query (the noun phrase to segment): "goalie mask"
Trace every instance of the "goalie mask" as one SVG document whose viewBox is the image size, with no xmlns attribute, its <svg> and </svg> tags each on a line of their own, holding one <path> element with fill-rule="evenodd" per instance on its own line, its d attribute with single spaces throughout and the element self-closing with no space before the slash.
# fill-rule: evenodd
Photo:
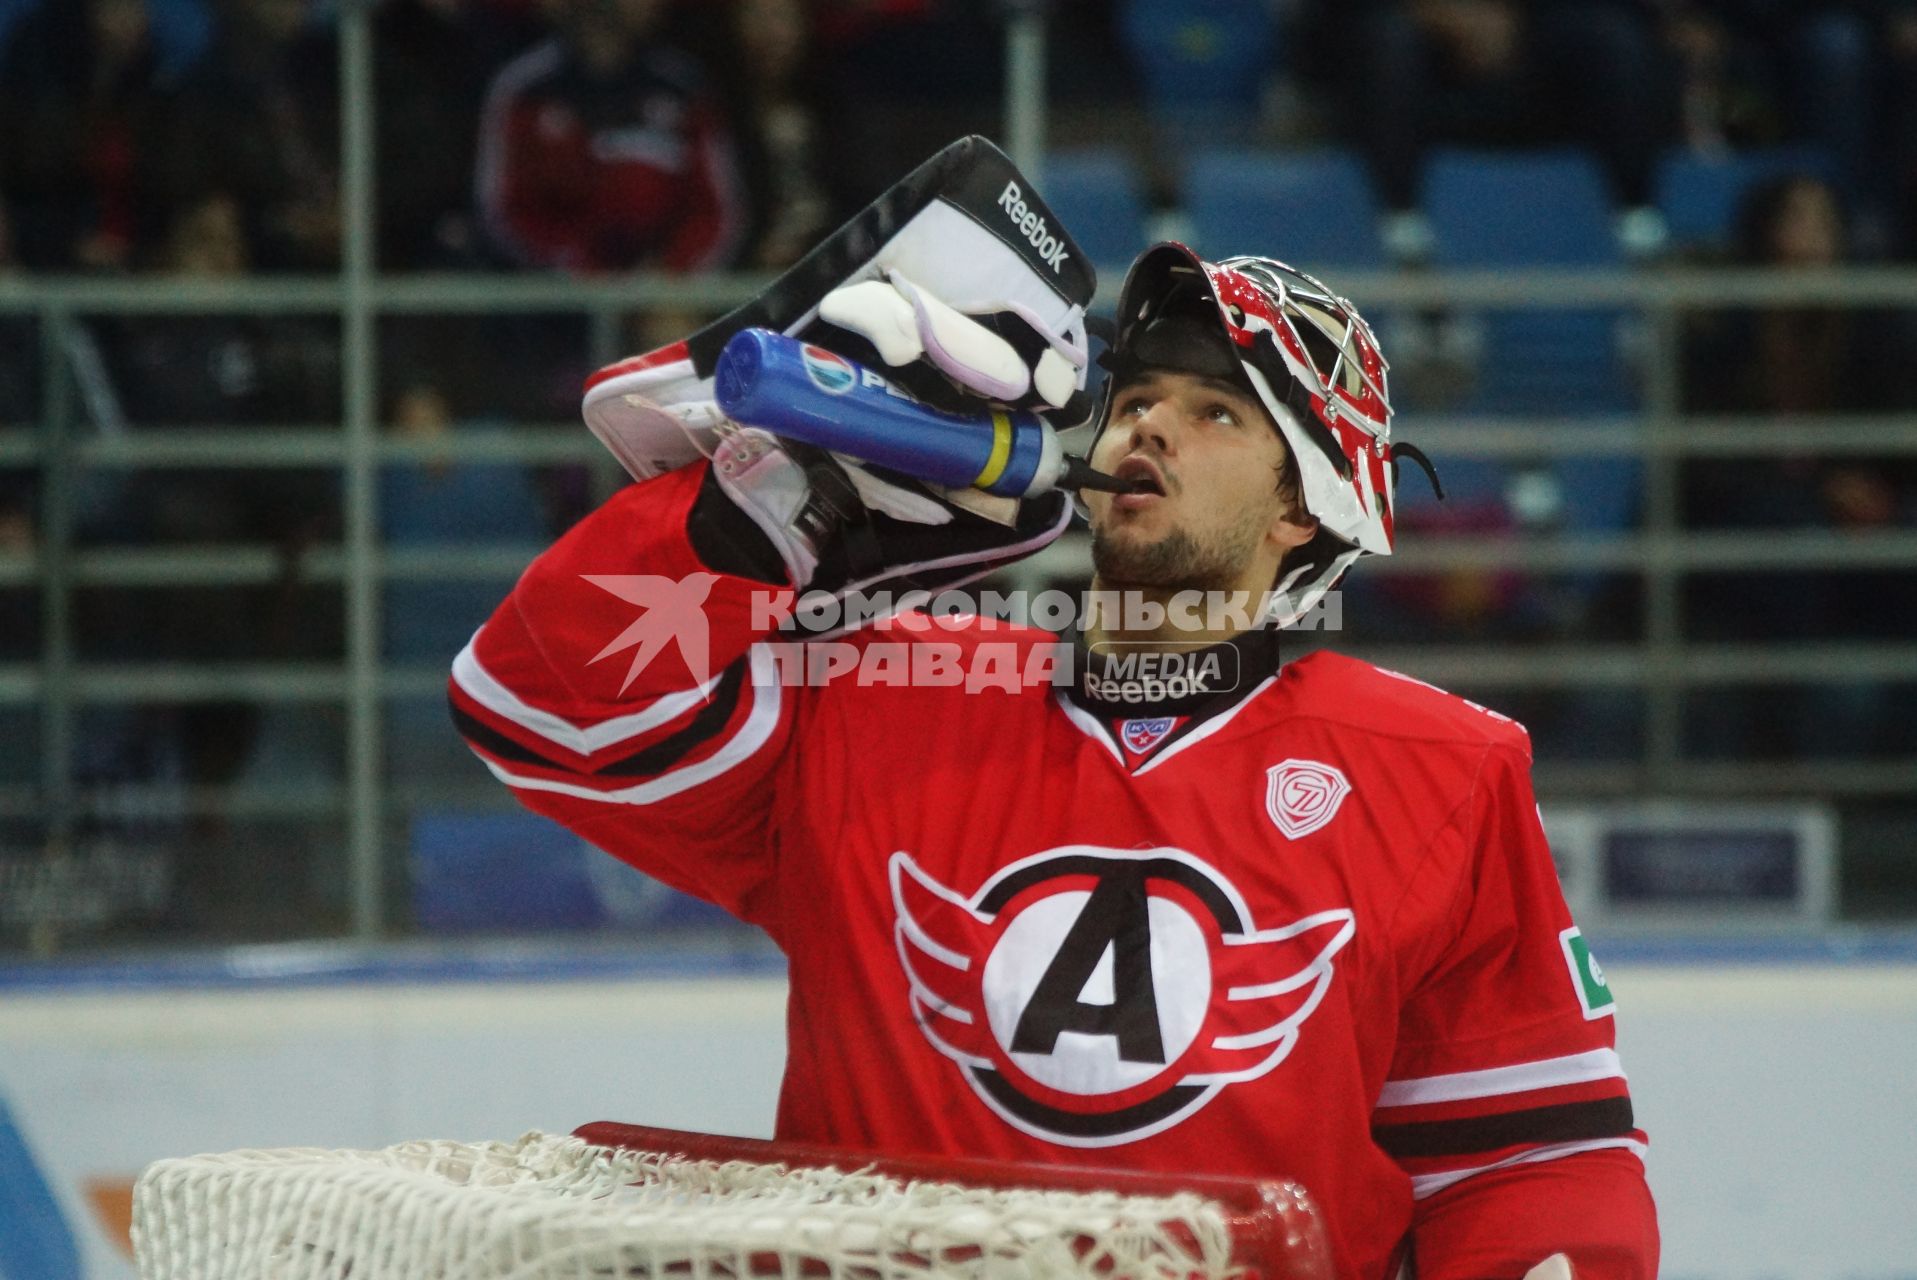
<svg viewBox="0 0 1917 1280">
<path fill-rule="evenodd" d="M 1292 456 L 1303 506 L 1321 525 L 1315 539 L 1288 555 L 1281 568 L 1269 617 L 1284 626 L 1304 617 L 1361 554 L 1390 554 L 1393 544 L 1393 475 L 1385 362 L 1372 331 L 1351 304 L 1311 277 L 1273 259 L 1241 256 L 1208 263 L 1179 243 L 1152 246 L 1133 264 L 1120 292 L 1115 342 L 1102 361 L 1111 373 L 1097 420 L 1102 434 L 1116 391 L 1145 368 L 1163 368 L 1227 379 L 1252 395 L 1272 417 Z M 1399 449 L 1423 463 L 1421 455 L 1401 445 Z"/>
</svg>

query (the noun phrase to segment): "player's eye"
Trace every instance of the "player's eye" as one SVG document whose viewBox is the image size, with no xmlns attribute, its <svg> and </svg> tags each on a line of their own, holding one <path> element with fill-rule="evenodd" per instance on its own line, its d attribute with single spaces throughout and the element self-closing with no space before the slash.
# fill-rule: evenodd
<svg viewBox="0 0 1917 1280">
<path fill-rule="evenodd" d="M 1120 416 L 1129 416 L 1140 415 L 1150 410 L 1151 402 L 1147 396 L 1134 394 L 1125 396 L 1120 400 L 1118 412 Z"/>
<path fill-rule="evenodd" d="M 1215 403 L 1206 408 L 1205 415 L 1209 420 L 1225 425 L 1234 426 L 1240 425 L 1242 419 L 1239 413 L 1230 406 L 1222 403 Z"/>
</svg>

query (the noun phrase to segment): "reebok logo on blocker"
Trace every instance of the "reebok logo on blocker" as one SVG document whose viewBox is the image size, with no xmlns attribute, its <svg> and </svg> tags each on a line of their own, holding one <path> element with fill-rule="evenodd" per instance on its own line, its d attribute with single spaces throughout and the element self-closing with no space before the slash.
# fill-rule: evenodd
<svg viewBox="0 0 1917 1280">
<path fill-rule="evenodd" d="M 1036 249 L 1040 256 L 1055 273 L 1059 272 L 1065 260 L 1071 256 L 1062 240 L 1052 235 L 1044 218 L 1029 208 L 1024 199 L 1023 193 L 1017 182 L 1008 182 L 1002 192 L 997 203 L 1009 216 L 1015 228 Z"/>
</svg>

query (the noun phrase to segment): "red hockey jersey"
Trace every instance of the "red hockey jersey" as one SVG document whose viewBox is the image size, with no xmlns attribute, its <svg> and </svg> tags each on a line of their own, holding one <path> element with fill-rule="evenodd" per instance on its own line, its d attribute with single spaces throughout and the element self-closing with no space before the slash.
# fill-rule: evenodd
<svg viewBox="0 0 1917 1280">
<path fill-rule="evenodd" d="M 1244 635 L 1168 689 L 1110 669 L 1061 689 L 1043 676 L 1076 653 L 1042 630 L 921 616 L 853 633 L 829 648 L 830 682 L 798 681 L 772 641 L 767 584 L 713 572 L 696 557 L 685 527 L 705 474 L 698 466 L 626 489 L 539 559 L 454 665 L 454 718 L 483 762 L 527 804 L 651 875 L 720 904 L 771 933 L 790 959 L 789 1059 L 779 1106 L 779 1136 L 874 1148 L 1297 1178 L 1324 1209 L 1342 1275 L 1386 1277 L 1409 1246 L 1423 1278 L 1510 1276 L 1565 1248 L 1587 1278 L 1654 1274 L 1657 1238 L 1606 987 L 1563 903 L 1531 793 L 1527 738 L 1515 723 L 1415 681 L 1324 651 L 1279 666 L 1272 632 Z"/>
</svg>

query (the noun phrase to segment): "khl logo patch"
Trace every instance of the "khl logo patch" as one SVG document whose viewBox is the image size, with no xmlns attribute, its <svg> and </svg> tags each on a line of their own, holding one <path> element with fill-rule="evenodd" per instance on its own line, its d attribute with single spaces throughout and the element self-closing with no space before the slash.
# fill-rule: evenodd
<svg viewBox="0 0 1917 1280">
<path fill-rule="evenodd" d="M 1148 752 L 1166 737 L 1177 723 L 1176 717 L 1157 717 L 1153 718 L 1136 718 L 1123 721 L 1120 728 L 1121 736 L 1127 748 L 1135 754 L 1143 754 Z"/>
<path fill-rule="evenodd" d="M 1268 769 L 1267 809 L 1272 820 L 1284 835 L 1295 840 L 1319 830 L 1332 820 L 1351 788 L 1343 772 L 1330 765 L 1310 760 L 1289 759 Z"/>
<path fill-rule="evenodd" d="M 967 896 L 933 879 L 905 852 L 894 853 L 889 865 L 897 952 L 910 988 L 910 1012 L 935 1049 L 953 1061 L 982 1102 L 1019 1131 L 1068 1147 L 1108 1147 L 1136 1141 L 1183 1122 L 1229 1085 L 1262 1077 L 1286 1058 L 1331 985 L 1334 958 L 1356 933 L 1350 908 L 1321 911 L 1277 928 L 1258 929 L 1241 893 L 1219 870 L 1175 847 L 1131 851 L 1074 844 L 1013 862 Z"/>
</svg>

